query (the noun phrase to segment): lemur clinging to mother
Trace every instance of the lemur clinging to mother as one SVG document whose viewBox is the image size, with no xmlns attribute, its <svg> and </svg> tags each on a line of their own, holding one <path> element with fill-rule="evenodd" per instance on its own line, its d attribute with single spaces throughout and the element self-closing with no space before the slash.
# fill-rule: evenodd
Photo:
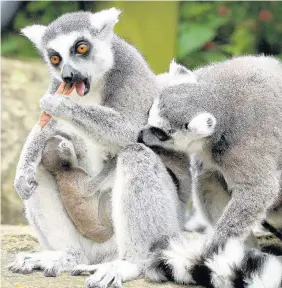
<svg viewBox="0 0 282 288">
<path fill-rule="evenodd" d="M 154 99 L 159 93 L 163 85 L 151 71 L 143 58 L 137 50 L 113 33 L 114 26 L 118 21 L 119 11 L 114 8 L 95 13 L 83 12 L 65 14 L 47 26 L 34 25 L 23 28 L 22 33 L 32 41 L 40 52 L 48 66 L 52 77 L 50 87 L 40 102 L 41 109 L 53 117 L 43 129 L 37 123 L 30 133 L 23 148 L 17 168 L 14 186 L 24 202 L 26 216 L 29 222 L 36 230 L 42 251 L 35 253 L 20 253 L 10 267 L 13 272 L 28 273 L 36 269 L 44 270 L 45 276 L 55 276 L 64 271 L 71 271 L 79 264 L 99 264 L 90 268 L 98 271 L 87 279 L 88 287 L 120 286 L 123 281 L 137 277 L 143 272 L 144 262 L 148 257 L 151 247 L 160 237 L 178 234 L 184 224 L 184 208 L 191 181 L 187 175 L 188 158 L 183 154 L 167 151 L 156 151 L 164 160 L 166 167 L 152 150 L 136 142 L 139 131 L 147 121 L 148 113 Z M 62 136 L 72 142 L 77 155 L 77 165 L 86 171 L 94 179 L 103 169 L 105 163 L 117 156 L 116 173 L 110 173 L 96 190 L 100 192 L 111 191 L 111 212 L 114 231 L 114 235 L 104 243 L 98 243 L 82 235 L 66 213 L 54 176 L 44 168 L 41 157 L 44 148 L 49 138 Z M 77 93 L 67 96 L 55 94 L 62 81 L 74 85 Z M 178 192 L 171 176 L 175 174 L 178 184 Z M 73 274 L 79 274 L 81 267 L 74 270 Z"/>
<path fill-rule="evenodd" d="M 191 156 L 193 188 L 193 198 L 198 209 L 214 228 L 211 237 L 207 236 L 208 242 L 196 252 L 186 242 L 176 238 L 165 242 L 164 247 L 155 253 L 152 264 L 148 270 L 148 276 L 155 280 L 173 279 L 180 283 L 192 284 L 196 283 L 206 287 L 257 287 L 280 288 L 282 283 L 282 266 L 276 258 L 262 253 L 257 249 L 244 251 L 242 244 L 249 234 L 253 226 L 268 216 L 270 222 L 278 228 L 282 227 L 281 209 L 270 210 L 278 199 L 282 197 L 281 173 L 282 169 L 282 81 L 282 63 L 270 57 L 245 56 L 236 58 L 197 69 L 193 72 L 197 83 L 175 85 L 164 90 L 154 103 L 150 112 L 147 127 L 140 132 L 139 141 L 149 146 L 158 146 L 168 149 L 185 152 Z M 280 217 L 275 217 L 280 210 Z"/>
<path fill-rule="evenodd" d="M 110 172 L 114 163 L 106 163 L 101 172 L 96 177 L 90 177 L 84 169 L 78 166 L 77 152 L 70 140 L 57 134 L 47 141 L 42 153 L 41 163 L 44 169 L 51 173 L 55 178 L 63 204 L 69 216 L 81 234 L 91 239 L 95 242 L 101 243 L 111 238 L 113 234 L 113 230 L 111 218 L 111 208 L 108 191 L 104 191 L 102 196 L 95 190 L 102 182 Z M 80 151 L 80 157 L 85 157 L 88 155 L 83 155 L 84 151 Z"/>
</svg>

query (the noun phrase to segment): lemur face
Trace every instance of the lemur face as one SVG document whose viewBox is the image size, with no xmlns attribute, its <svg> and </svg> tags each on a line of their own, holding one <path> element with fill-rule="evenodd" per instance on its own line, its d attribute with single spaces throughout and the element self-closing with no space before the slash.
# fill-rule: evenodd
<svg viewBox="0 0 282 288">
<path fill-rule="evenodd" d="M 159 146 L 175 150 L 187 152 L 194 152 L 201 149 L 205 138 L 206 138 L 213 134 L 216 124 L 216 119 L 212 114 L 202 109 L 197 100 L 198 93 L 197 92 L 199 85 L 191 83 L 172 86 L 164 90 L 160 97 L 155 100 L 149 113 L 148 123 L 146 127 L 140 132 L 138 140 L 148 146 Z"/>
<path fill-rule="evenodd" d="M 36 46 L 39 50 L 47 64 L 52 75 L 58 80 L 75 86 L 77 93 L 81 96 L 86 95 L 89 91 L 93 82 L 99 81 L 107 71 L 111 70 L 113 63 L 113 55 L 111 47 L 111 42 L 113 34 L 113 27 L 118 22 L 119 10 L 114 8 L 96 13 L 83 12 L 69 13 L 58 18 L 47 26 L 37 25 L 28 26 L 22 30 L 22 33 L 30 39 Z"/>
<path fill-rule="evenodd" d="M 68 169 L 72 167 L 77 166 L 78 162 L 77 157 L 74 146 L 70 140 L 60 135 L 57 135 L 52 137 L 47 141 L 45 146 L 42 152 L 42 158 L 41 162 L 44 168 L 48 171 L 52 173 L 57 171 L 64 170 Z"/>
</svg>

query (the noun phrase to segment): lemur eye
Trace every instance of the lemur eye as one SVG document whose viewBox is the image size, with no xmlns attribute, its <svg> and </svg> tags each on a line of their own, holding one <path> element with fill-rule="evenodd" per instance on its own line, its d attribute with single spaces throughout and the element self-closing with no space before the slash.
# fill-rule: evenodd
<svg viewBox="0 0 282 288">
<path fill-rule="evenodd" d="M 184 125 L 184 129 L 188 129 L 189 123 L 185 123 Z"/>
<path fill-rule="evenodd" d="M 52 55 L 50 58 L 51 63 L 54 65 L 59 65 L 60 61 L 61 63 L 61 58 L 57 55 Z"/>
<path fill-rule="evenodd" d="M 80 54 L 85 54 L 89 49 L 89 45 L 88 47 L 87 43 L 83 42 L 79 42 L 76 47 L 76 52 Z"/>
</svg>

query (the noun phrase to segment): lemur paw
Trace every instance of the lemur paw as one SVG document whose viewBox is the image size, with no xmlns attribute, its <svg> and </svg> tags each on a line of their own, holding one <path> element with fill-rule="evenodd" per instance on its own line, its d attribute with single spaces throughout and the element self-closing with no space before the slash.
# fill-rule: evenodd
<svg viewBox="0 0 282 288">
<path fill-rule="evenodd" d="M 47 113 L 53 116 L 63 116 L 67 117 L 70 108 L 73 101 L 69 97 L 57 94 L 56 95 L 46 94 L 40 99 L 40 108 Z"/>
<path fill-rule="evenodd" d="M 76 266 L 72 272 L 73 276 L 79 275 L 84 272 L 87 272 L 94 275 L 92 275 L 86 279 L 86 288 L 93 288 L 116 287 L 122 287 L 122 282 L 135 279 L 141 274 L 140 269 L 138 269 L 137 265 L 127 261 L 117 260 L 111 262 L 94 265 L 80 265 Z"/>
<path fill-rule="evenodd" d="M 36 269 L 39 267 L 39 263 L 38 259 L 36 262 L 31 256 L 33 254 L 29 253 L 20 253 L 16 255 L 16 257 L 15 261 L 11 263 L 8 267 L 8 268 L 11 272 L 16 273 L 27 274 L 32 272 L 32 270 Z"/>
<path fill-rule="evenodd" d="M 28 200 L 34 192 L 38 186 L 38 184 L 35 178 L 35 168 L 33 167 L 28 167 L 16 176 L 16 178 L 14 182 L 14 187 L 21 198 L 23 200 Z"/>
<path fill-rule="evenodd" d="M 43 251 L 45 252 L 25 253 L 21 253 L 17 254 L 15 261 L 8 266 L 8 269 L 14 273 L 18 273 L 25 274 L 30 273 L 34 270 L 40 270 L 44 271 L 44 276 L 49 277 L 54 277 L 58 276 L 61 272 L 69 272 L 77 265 L 78 259 L 73 255 L 58 251 Z"/>
<path fill-rule="evenodd" d="M 94 273 L 97 269 L 96 265 L 92 265 L 80 264 L 75 267 L 74 268 L 71 273 L 72 276 L 76 276 L 80 275 L 84 272 L 86 272 L 90 274 L 94 274 Z"/>
</svg>

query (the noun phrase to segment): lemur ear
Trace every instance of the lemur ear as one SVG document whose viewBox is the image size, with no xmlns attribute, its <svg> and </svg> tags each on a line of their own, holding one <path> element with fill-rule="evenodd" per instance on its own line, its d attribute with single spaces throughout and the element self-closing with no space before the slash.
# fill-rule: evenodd
<svg viewBox="0 0 282 288">
<path fill-rule="evenodd" d="M 173 59 L 170 64 L 169 70 L 169 74 L 174 75 L 174 76 L 177 75 L 187 75 L 192 74 L 192 72 L 182 65 L 175 62 L 175 59 Z"/>
<path fill-rule="evenodd" d="M 168 75 L 169 74 L 171 78 L 171 85 L 176 85 L 186 83 L 196 83 L 197 81 L 195 74 L 184 66 L 175 62 L 174 58 L 170 64 Z"/>
<path fill-rule="evenodd" d="M 21 29 L 21 33 L 29 39 L 37 48 L 41 48 L 41 42 L 43 34 L 44 34 L 47 27 L 43 25 L 31 25 Z"/>
<path fill-rule="evenodd" d="M 210 113 L 206 112 L 202 112 L 194 117 L 192 119 L 187 126 L 187 127 L 189 130 L 197 135 L 200 135 L 204 137 L 211 136 L 209 135 L 213 134 L 216 124 L 216 118 Z"/>
<path fill-rule="evenodd" d="M 197 81 L 196 77 L 193 72 L 188 69 L 184 66 L 175 62 L 174 58 L 170 63 L 168 72 L 170 76 L 172 76 L 176 79 L 178 79 L 179 80 L 175 82 L 180 82 L 177 84 L 186 83 L 193 83 L 197 82 Z"/>
<path fill-rule="evenodd" d="M 107 38 L 107 37 L 112 35 L 113 29 L 115 25 L 119 20 L 119 15 L 121 14 L 121 10 L 119 10 L 115 8 L 111 8 L 106 10 L 104 10 L 90 15 L 90 22 L 93 28 L 95 28 L 98 32 L 98 36 L 103 38 Z"/>
</svg>

